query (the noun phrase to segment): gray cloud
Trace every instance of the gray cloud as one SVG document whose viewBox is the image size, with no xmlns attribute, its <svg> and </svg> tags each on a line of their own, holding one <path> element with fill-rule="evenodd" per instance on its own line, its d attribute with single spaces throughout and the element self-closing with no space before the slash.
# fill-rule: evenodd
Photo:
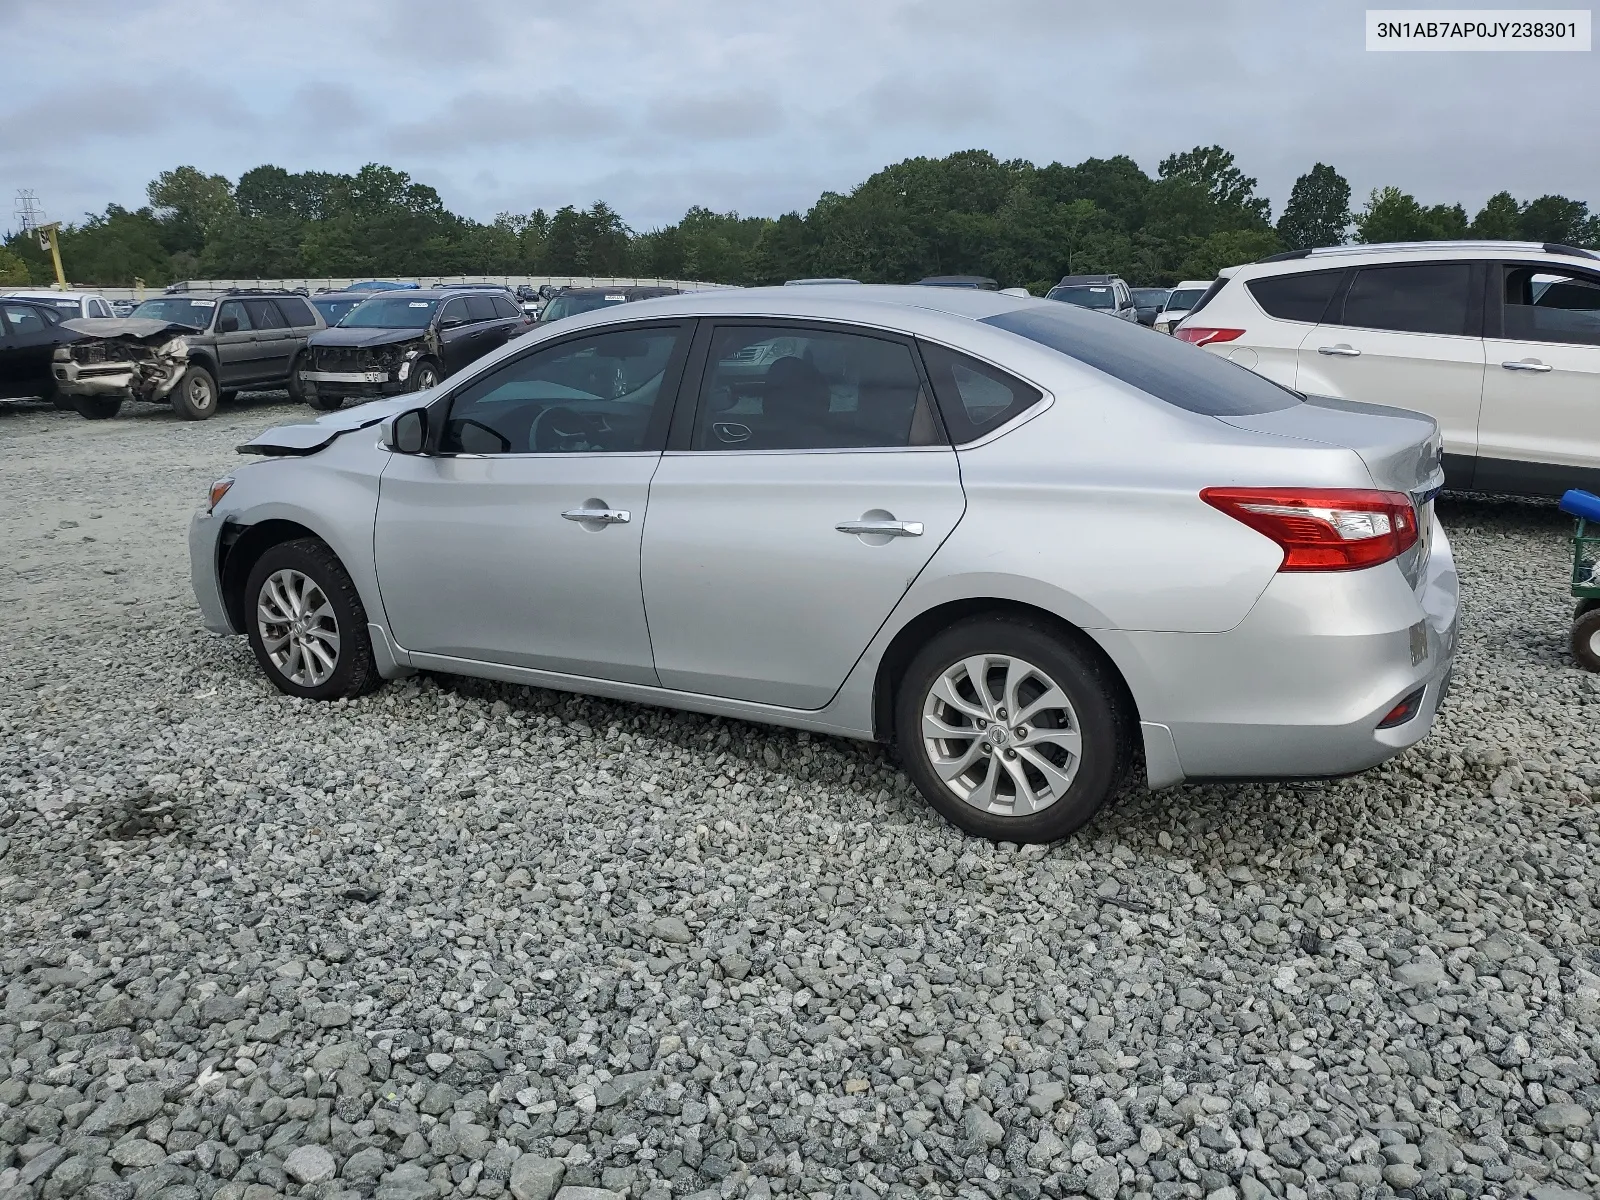
<svg viewBox="0 0 1600 1200">
<path fill-rule="evenodd" d="M 377 158 L 437 187 L 450 205 L 474 216 L 606 199 L 640 229 L 675 219 L 690 202 L 760 214 L 808 207 L 821 189 L 846 190 L 889 162 L 976 146 L 1042 163 L 1126 152 L 1151 172 L 1164 155 L 1198 144 L 1222 143 L 1280 208 L 1295 177 L 1319 159 L 1345 172 L 1357 196 L 1391 182 L 1430 202 L 1462 200 L 1471 209 L 1503 187 L 1526 199 L 1551 190 L 1600 203 L 1600 158 L 1586 151 L 1600 84 L 1591 55 L 1365 53 L 1361 3 L 1321 0 L 1290 6 L 1267 0 L 1149 0 L 1137 7 L 1017 0 L 974 6 L 966 0 L 800 0 L 781 6 L 702 0 L 691 6 L 635 0 L 534 9 L 497 1 L 379 0 L 240 2 L 197 22 L 191 0 L 86 0 L 71 7 L 5 4 L 7 43 L 52 50 L 8 59 L 8 94 L 25 99 L 0 124 L 0 201 L 22 186 L 37 188 L 52 214 L 141 202 L 146 180 L 182 162 L 233 177 L 265 160 L 296 170 L 351 170 Z M 63 86 L 61 63 L 90 88 Z M 176 65 L 203 66 L 204 83 Z"/>
</svg>

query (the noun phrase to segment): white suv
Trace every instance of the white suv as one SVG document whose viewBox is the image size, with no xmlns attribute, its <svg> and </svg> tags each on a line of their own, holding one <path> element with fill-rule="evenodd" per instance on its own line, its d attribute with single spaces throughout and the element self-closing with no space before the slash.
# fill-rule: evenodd
<svg viewBox="0 0 1600 1200">
<path fill-rule="evenodd" d="M 1177 336 L 1306 394 L 1420 410 L 1438 420 L 1444 437 L 1447 487 L 1482 491 L 1556 496 L 1569 487 L 1600 487 L 1600 253 L 1558 244 L 1464 241 L 1353 246 L 1292 252 L 1225 270 L 1177 328 Z"/>
</svg>

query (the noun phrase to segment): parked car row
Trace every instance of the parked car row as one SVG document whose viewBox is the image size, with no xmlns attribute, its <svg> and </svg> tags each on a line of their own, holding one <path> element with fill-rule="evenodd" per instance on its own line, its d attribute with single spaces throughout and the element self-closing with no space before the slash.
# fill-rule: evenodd
<svg viewBox="0 0 1600 1200">
<path fill-rule="evenodd" d="M 1441 480 L 1438 425 L 1421 413 L 1315 402 L 1180 342 L 1079 307 L 983 289 L 829 285 L 701 292 L 614 305 L 547 323 L 424 391 L 265 433 L 241 450 L 272 457 L 217 481 L 189 533 L 194 587 L 208 628 L 247 636 L 262 670 L 282 692 L 309 699 L 349 698 L 414 669 L 441 670 L 897 743 L 907 771 L 933 806 L 967 831 L 1003 841 L 1048 841 L 1076 829 L 1112 794 L 1140 750 L 1150 787 L 1209 777 L 1323 776 L 1367 769 L 1427 735 L 1446 687 L 1456 642 L 1457 582 L 1448 541 L 1431 514 Z M 455 303 L 425 290 L 385 301 Z"/>
</svg>

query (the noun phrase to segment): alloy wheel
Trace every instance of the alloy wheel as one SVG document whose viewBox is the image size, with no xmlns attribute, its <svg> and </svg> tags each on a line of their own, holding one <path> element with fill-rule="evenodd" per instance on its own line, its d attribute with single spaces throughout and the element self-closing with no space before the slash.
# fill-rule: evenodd
<svg viewBox="0 0 1600 1200">
<path fill-rule="evenodd" d="M 257 618 L 263 647 L 277 670 L 292 683 L 305 687 L 315 687 L 328 680 L 338 665 L 340 642 L 338 623 L 328 598 L 315 580 L 298 571 L 286 568 L 273 573 L 262 585 L 258 598 Z"/>
<path fill-rule="evenodd" d="M 1081 763 L 1082 739 L 1078 718 L 1064 690 L 1040 668 L 1015 656 L 992 654 L 967 657 L 950 666 L 938 677 L 924 698 L 920 722 L 924 749 L 933 770 L 953 796 L 982 812 L 1004 816 L 1027 816 L 1056 804 L 1071 787 Z"/>
</svg>

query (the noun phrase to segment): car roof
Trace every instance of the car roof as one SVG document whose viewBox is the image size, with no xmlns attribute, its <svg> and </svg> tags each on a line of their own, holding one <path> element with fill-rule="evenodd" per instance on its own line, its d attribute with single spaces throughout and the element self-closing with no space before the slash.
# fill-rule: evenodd
<svg viewBox="0 0 1600 1200">
<path fill-rule="evenodd" d="M 1593 269 L 1600 264 L 1600 252 L 1554 243 L 1502 240 L 1441 240 L 1433 241 L 1358 244 L 1290 251 L 1228 269 L 1227 276 L 1248 266 L 1252 276 L 1305 270 L 1314 265 L 1332 268 L 1360 263 L 1453 260 L 1478 260 L 1487 257 L 1533 257 Z"/>
<path fill-rule="evenodd" d="M 60 299 L 81 300 L 97 296 L 98 293 L 71 291 L 59 291 L 47 289 L 33 289 L 23 288 L 0 291 L 0 297 L 15 299 L 34 299 L 44 301 L 50 301 Z"/>
<path fill-rule="evenodd" d="M 615 306 L 563 319 L 562 324 L 570 329 L 650 316 L 746 316 L 833 320 L 897 326 L 906 322 L 917 324 L 916 314 L 934 313 L 976 320 L 1034 305 L 1056 304 L 1031 297 L 1015 297 L 980 289 L 941 288 L 919 285 L 821 284 L 803 287 L 779 286 L 699 290 L 641 300 L 623 310 Z"/>
<path fill-rule="evenodd" d="M 1180 282 L 1174 286 L 1173 290 L 1201 289 L 1209 287 L 1213 280 L 1186 280 Z"/>
</svg>

